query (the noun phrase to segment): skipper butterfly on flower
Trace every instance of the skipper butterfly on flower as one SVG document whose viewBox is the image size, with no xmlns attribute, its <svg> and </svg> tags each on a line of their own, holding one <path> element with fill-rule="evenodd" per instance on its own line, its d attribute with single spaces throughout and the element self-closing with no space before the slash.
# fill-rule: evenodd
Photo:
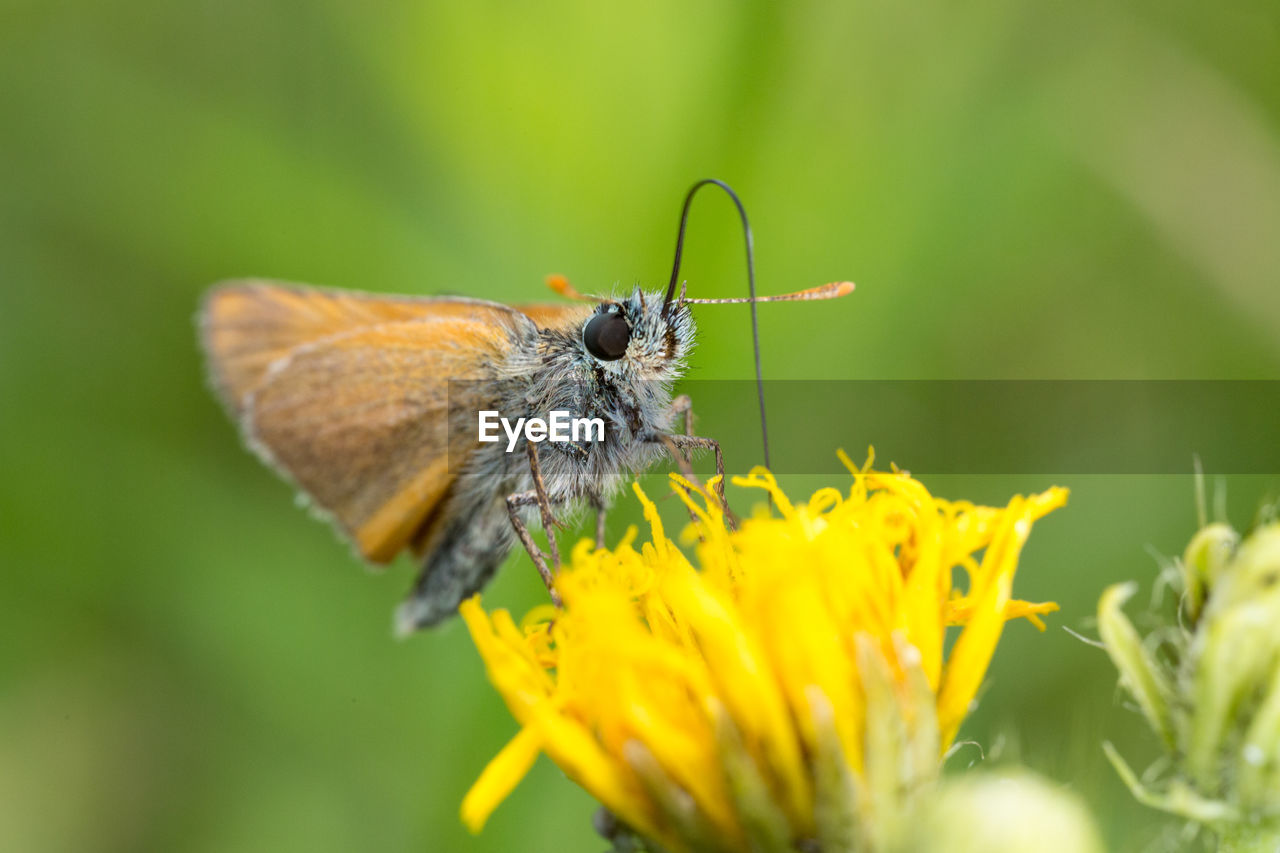
<svg viewBox="0 0 1280 853">
<path fill-rule="evenodd" d="M 396 620 L 401 634 L 435 624 L 454 614 L 463 600 L 483 587 L 518 540 L 526 547 L 555 600 L 553 567 L 560 565 L 556 515 L 589 503 L 597 511 L 596 538 L 602 543 L 606 506 L 631 476 L 669 451 L 689 477 L 689 452 L 711 449 L 721 476 L 724 462 L 714 439 L 693 435 L 690 399 L 673 396 L 672 385 L 684 372 L 694 341 L 693 304 L 744 302 L 755 302 L 827 299 L 848 295 L 854 286 L 845 281 L 782 296 L 758 297 L 739 299 L 690 299 L 677 284 L 688 207 L 698 189 L 710 184 L 727 190 L 743 216 L 750 272 L 751 238 L 742 204 L 724 183 L 704 179 L 685 197 L 671 282 L 665 292 L 640 289 L 615 297 L 582 297 L 557 275 L 548 284 L 574 303 L 513 305 L 462 297 L 382 296 L 257 280 L 229 281 L 210 290 L 200 311 L 199 328 L 214 387 L 252 450 L 302 491 L 321 515 L 328 517 L 364 560 L 381 566 L 407 550 L 423 567 Z M 587 422 L 589 440 L 545 441 L 558 413 Z M 521 435 L 494 442 L 483 432 L 485 412 L 523 426 Z M 528 528 L 536 519 L 547 532 L 551 563 L 534 543 Z"/>
</svg>

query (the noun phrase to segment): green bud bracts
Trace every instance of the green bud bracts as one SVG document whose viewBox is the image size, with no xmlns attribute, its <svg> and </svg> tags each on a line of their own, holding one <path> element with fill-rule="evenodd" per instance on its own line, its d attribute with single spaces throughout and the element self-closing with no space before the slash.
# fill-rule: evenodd
<svg viewBox="0 0 1280 853">
<path fill-rule="evenodd" d="M 1280 837 L 1280 523 L 1270 522 L 1243 538 L 1227 524 L 1217 523 L 1203 527 L 1190 542 L 1179 565 L 1182 597 L 1177 615 L 1143 637 L 1120 609 L 1137 588 L 1132 584 L 1115 585 L 1104 592 L 1098 608 L 1099 634 L 1120 675 L 1120 680 L 1166 747 L 1169 769 L 1145 786 L 1108 743 L 1106 753 L 1140 801 L 1198 822 L 1217 834 L 1222 850 L 1275 849 Z"/>
</svg>

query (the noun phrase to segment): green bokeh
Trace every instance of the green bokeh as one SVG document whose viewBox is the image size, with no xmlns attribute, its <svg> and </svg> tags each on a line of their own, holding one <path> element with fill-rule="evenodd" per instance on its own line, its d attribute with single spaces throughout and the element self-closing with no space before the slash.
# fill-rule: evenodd
<svg viewBox="0 0 1280 853">
<path fill-rule="evenodd" d="M 762 308 L 765 373 L 774 378 L 1280 378 L 1280 15 L 1273 1 L 1148 3 L 601 3 L 17 2 L 0 5 L 0 790 L 0 850 L 269 850 L 596 851 L 588 799 L 544 760 L 477 838 L 460 827 L 456 809 L 471 780 L 515 730 L 459 624 L 402 644 L 390 639 L 390 613 L 413 574 L 407 562 L 372 577 L 246 452 L 205 388 L 191 321 L 200 292 L 216 279 L 250 274 L 397 293 L 459 292 L 502 300 L 541 298 L 544 274 L 563 271 L 584 291 L 665 280 L 679 198 L 693 178 L 718 175 L 738 188 L 754 217 L 761 288 L 772 293 L 852 277 L 860 290 L 843 303 Z M 938 494 L 995 502 L 1057 481 L 1072 488 L 1071 506 L 1042 523 L 1029 545 L 1017 593 L 1063 603 L 1043 637 L 1022 622 L 1008 628 L 979 711 L 961 734 L 999 756 L 1016 758 L 1083 793 L 1117 850 L 1136 849 L 1171 829 L 1124 793 L 1097 745 L 1110 737 L 1135 761 L 1151 741 L 1117 698 L 1106 658 L 1060 629 L 1088 631 L 1098 592 L 1115 579 L 1152 579 L 1158 566 L 1145 547 L 1176 554 L 1194 529 L 1191 477 L 1044 477 L 930 477 Z M 741 241 L 727 203 L 705 199 L 691 227 L 685 275 L 704 296 L 741 293 Z M 697 378 L 749 377 L 745 308 L 702 309 Z M 523 557 L 492 586 L 486 600 L 521 610 L 539 599 L 539 583 Z M 1233 517 L 1244 520 L 1274 478 L 1238 477 L 1225 484 Z M 811 440 L 841 446 L 842 423 L 819 423 Z M 951 761 L 959 769 L 979 755 L 966 748 Z M 819 484 L 793 477 L 796 493 Z"/>
</svg>

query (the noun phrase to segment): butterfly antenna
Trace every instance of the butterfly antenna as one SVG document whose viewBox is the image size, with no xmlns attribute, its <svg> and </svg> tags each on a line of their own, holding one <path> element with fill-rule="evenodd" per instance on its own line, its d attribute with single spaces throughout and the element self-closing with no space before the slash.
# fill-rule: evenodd
<svg viewBox="0 0 1280 853">
<path fill-rule="evenodd" d="M 760 415 L 765 466 L 770 467 L 770 459 L 759 340 L 756 287 L 755 283 L 753 237 L 744 205 L 732 188 L 722 181 L 708 178 L 700 180 L 691 187 L 684 199 L 679 226 L 671 277 L 663 305 L 669 305 L 675 296 L 678 281 L 688 217 L 693 199 L 699 190 L 708 185 L 718 186 L 731 198 L 738 211 L 742 225 L 745 241 L 756 384 Z"/>
</svg>

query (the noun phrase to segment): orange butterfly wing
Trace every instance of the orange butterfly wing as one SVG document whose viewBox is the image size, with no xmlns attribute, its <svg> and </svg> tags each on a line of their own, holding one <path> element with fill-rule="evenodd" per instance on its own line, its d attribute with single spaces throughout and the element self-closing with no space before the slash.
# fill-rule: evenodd
<svg viewBox="0 0 1280 853">
<path fill-rule="evenodd" d="M 248 444 L 307 493 L 337 523 L 367 560 L 384 564 L 410 543 L 431 515 L 475 445 L 474 409 L 485 407 L 484 400 L 452 400 L 454 412 L 466 414 L 466 423 L 450 423 L 450 380 L 491 380 L 514 346 L 536 343 L 537 328 L 527 316 L 500 304 L 459 298 L 389 298 L 258 283 L 233 283 L 215 290 L 206 301 L 200 323 L 215 382 L 231 411 L 238 415 Z M 454 386 L 455 396 L 471 386 Z"/>
<path fill-rule="evenodd" d="M 233 412 L 239 412 L 245 395 L 257 385 L 269 367 L 297 346 L 361 327 L 387 322 L 446 317 L 485 317 L 490 312 L 511 310 L 497 303 L 460 297 L 418 297 L 368 294 L 259 280 L 241 280 L 222 283 L 209 290 L 199 314 L 202 343 L 211 360 L 212 376 L 216 389 Z"/>
<path fill-rule="evenodd" d="M 596 305 L 539 303 L 513 306 L 515 310 L 530 318 L 540 328 L 550 328 L 563 329 L 586 320 L 595 310 Z"/>
</svg>

